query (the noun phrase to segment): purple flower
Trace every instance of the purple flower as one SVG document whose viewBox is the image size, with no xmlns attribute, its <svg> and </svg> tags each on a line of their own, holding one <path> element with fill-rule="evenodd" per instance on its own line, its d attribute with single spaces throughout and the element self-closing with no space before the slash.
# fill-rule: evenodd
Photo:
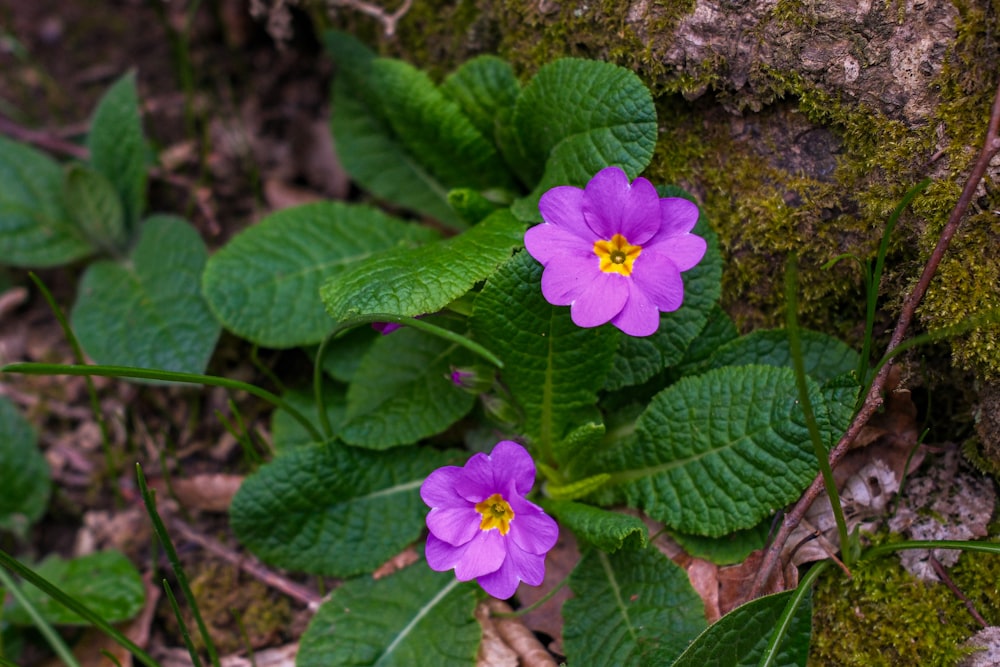
<svg viewBox="0 0 1000 667">
<path fill-rule="evenodd" d="M 371 327 L 382 335 L 387 335 L 401 328 L 404 325 L 394 322 L 372 322 Z"/>
<path fill-rule="evenodd" d="M 549 303 L 559 306 L 570 305 L 573 322 L 582 327 L 593 327 L 609 322 L 631 336 L 648 336 L 659 327 L 659 313 L 677 310 L 683 302 L 683 284 L 680 273 L 697 265 L 707 248 L 704 238 L 689 233 L 698 220 L 698 206 L 683 198 L 660 198 L 648 179 L 638 178 L 630 185 L 627 175 L 619 167 L 608 167 L 597 173 L 584 189 L 568 186 L 553 187 L 540 198 L 539 209 L 544 222 L 526 231 L 524 244 L 528 252 L 545 267 L 541 281 L 542 293 Z"/>
<path fill-rule="evenodd" d="M 426 519 L 429 530 L 425 553 L 429 566 L 436 571 L 454 570 L 458 580 L 465 581 L 475 579 L 491 595 L 505 600 L 513 595 L 520 581 L 533 585 L 542 584 L 545 554 L 554 546 L 558 536 L 558 525 L 541 508 L 525 499 L 534 482 L 536 465 L 524 447 L 510 441 L 500 441 L 489 455 L 477 453 L 463 467 L 445 466 L 431 473 L 421 486 L 421 497 L 431 509 Z"/>
</svg>

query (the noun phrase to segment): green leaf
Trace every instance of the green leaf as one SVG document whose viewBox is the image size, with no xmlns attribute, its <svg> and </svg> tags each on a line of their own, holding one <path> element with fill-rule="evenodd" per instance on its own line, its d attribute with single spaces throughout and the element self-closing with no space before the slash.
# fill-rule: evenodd
<svg viewBox="0 0 1000 667">
<path fill-rule="evenodd" d="M 609 452 L 607 460 L 596 464 L 600 471 L 612 473 L 612 482 L 620 484 L 629 505 L 643 509 L 649 516 L 681 532 L 715 537 L 753 526 L 799 496 L 815 475 L 815 459 L 799 403 L 792 369 L 761 366 L 741 366 L 716 369 L 694 377 L 686 377 L 656 395 L 636 424 L 636 438 Z M 809 382 L 811 399 L 824 440 L 829 443 L 833 436 L 824 402 L 815 383 Z"/>
<path fill-rule="evenodd" d="M 701 333 L 721 294 L 722 262 L 717 236 L 702 216 L 693 232 L 706 239 L 708 246 L 705 257 L 697 266 L 682 274 L 685 289 L 683 305 L 677 311 L 661 314 L 659 330 L 651 336 L 640 338 L 622 335 L 606 384 L 606 390 L 614 390 L 643 383 L 665 368 L 679 363 L 692 343 Z M 670 190 L 668 196 L 679 196 L 677 192 Z"/>
<path fill-rule="evenodd" d="M 457 236 L 416 248 L 391 250 L 374 255 L 348 272 L 338 274 L 323 284 L 320 293 L 329 315 L 338 321 L 362 315 L 384 313 L 408 316 L 414 316 L 436 312 L 467 292 L 478 282 L 485 279 L 510 257 L 511 252 L 521 244 L 525 227 L 504 209 L 490 216 L 474 227 Z"/>
<path fill-rule="evenodd" d="M 134 71 L 130 71 L 117 80 L 102 97 L 92 117 L 87 142 L 92 166 L 112 183 L 120 198 L 126 223 L 130 229 L 137 224 L 145 208 L 147 152 L 147 145 L 143 133 Z"/>
<path fill-rule="evenodd" d="M 728 565 L 742 563 L 751 552 L 763 548 L 772 529 L 773 521 L 765 520 L 753 527 L 736 531 L 720 537 L 707 537 L 696 535 L 690 535 L 675 531 L 670 531 L 670 535 L 691 556 L 707 560 L 718 565 Z"/>
<path fill-rule="evenodd" d="M 634 178 L 649 164 L 657 138 L 656 111 L 649 91 L 636 74 L 629 70 L 609 63 L 591 60 L 564 58 L 543 66 L 523 90 L 517 100 L 513 118 L 520 150 L 524 152 L 526 159 L 521 171 L 523 181 L 537 185 L 531 194 L 512 206 L 514 214 L 526 220 L 540 220 L 536 205 L 542 193 L 557 185 L 584 186 L 595 173 L 610 165 L 621 166 L 630 178 Z"/>
<path fill-rule="evenodd" d="M 691 343 L 683 358 L 672 370 L 679 376 L 698 374 L 710 368 L 709 359 L 717 349 L 738 337 L 738 332 L 732 320 L 717 303 L 709 313 L 708 320 L 703 329 Z"/>
<path fill-rule="evenodd" d="M 114 549 L 67 560 L 55 555 L 47 557 L 34 571 L 68 595 L 84 602 L 92 610 L 111 624 L 131 619 L 141 611 L 145 601 L 145 588 L 141 577 L 133 564 L 122 554 Z M 90 625 L 84 619 L 32 586 L 25 586 L 23 591 L 28 599 L 48 622 L 59 625 Z M 4 615 L 4 620 L 20 625 L 32 625 L 32 619 L 22 607 L 15 605 Z"/>
<path fill-rule="evenodd" d="M 297 420 L 284 410 L 278 409 L 272 413 L 271 428 L 273 445 L 276 452 L 281 453 L 297 447 L 314 443 L 314 439 Z M 307 389 L 290 389 L 282 395 L 282 399 L 309 419 L 318 431 L 322 432 L 314 394 L 311 388 Z M 338 428 L 343 423 L 346 404 L 346 397 L 343 387 L 330 383 L 325 383 L 323 387 L 325 406 L 328 420 L 334 430 L 334 436 Z"/>
<path fill-rule="evenodd" d="M 420 536 L 427 508 L 419 498 L 419 487 L 430 472 L 444 464 L 462 463 L 454 452 L 442 452 L 426 448 L 409 448 L 378 452 L 356 449 L 336 442 L 294 448 L 265 465 L 245 480 L 229 508 L 231 524 L 239 540 L 262 559 L 281 568 L 337 577 L 347 577 L 373 570 Z"/>
<path fill-rule="evenodd" d="M 295 665 L 299 667 L 411 667 L 418 665 L 433 665 L 437 667 L 468 667 L 475 663 L 482 631 L 474 615 L 476 603 L 476 588 L 474 584 L 457 582 L 452 573 L 436 573 L 422 561 L 383 579 L 362 578 L 349 581 L 337 588 L 319 609 L 301 638 Z"/>
<path fill-rule="evenodd" d="M 673 667 L 757 667 L 777 622 L 794 591 L 787 591 L 753 600 L 731 611 L 702 633 L 675 662 Z M 789 632 L 779 649 L 774 663 L 775 667 L 803 667 L 807 664 L 811 629 L 811 594 L 798 608 L 793 618 Z"/>
<path fill-rule="evenodd" d="M 501 358 L 505 365 L 500 377 L 522 410 L 525 418 L 524 435 L 541 449 L 543 462 L 554 452 L 566 461 L 574 455 L 572 451 L 553 452 L 553 447 L 578 424 L 594 421 L 597 392 L 603 384 L 617 340 L 616 331 L 608 326 L 589 329 L 580 328 L 572 322 L 568 308 L 555 308 L 545 301 L 540 292 L 541 266 L 525 252 L 520 252 L 490 278 L 475 302 L 471 323 L 476 339 Z"/>
<path fill-rule="evenodd" d="M 167 216 L 153 216 L 142 223 L 138 243 L 127 260 L 120 262 L 101 261 L 88 267 L 78 287 L 78 296 L 72 311 L 73 326 L 84 349 L 96 363 L 196 373 L 203 373 L 221 330 L 201 296 L 199 285 L 207 258 L 207 251 L 197 231 L 183 219 Z"/>
<path fill-rule="evenodd" d="M 840 437 L 849 425 L 854 415 L 861 388 L 857 380 L 856 371 L 851 371 L 842 375 L 834 377 L 823 383 L 820 389 L 827 407 L 830 423 L 833 430 L 835 439 Z"/>
<path fill-rule="evenodd" d="M 586 553 L 570 577 L 570 586 L 575 595 L 563 605 L 563 640 L 569 664 L 593 667 L 657 667 L 669 665 L 687 646 L 690 640 L 706 627 L 702 601 L 691 587 L 686 572 L 653 547 L 636 551 L 623 550 L 611 555 L 595 550 Z"/>
<path fill-rule="evenodd" d="M 445 79 L 440 88 L 444 95 L 458 104 L 464 114 L 484 137 L 494 140 L 497 126 L 497 116 L 505 110 L 512 110 L 520 93 L 520 85 L 510 64 L 497 56 L 485 55 L 467 61 Z"/>
<path fill-rule="evenodd" d="M 401 206 L 427 215 L 451 227 L 461 229 L 467 226 L 446 201 L 450 186 L 436 180 L 424 166 L 408 152 L 401 140 L 395 135 L 382 108 L 382 102 L 374 84 L 373 69 L 375 54 L 353 36 L 338 31 L 328 31 L 325 43 L 337 66 L 331 96 L 331 128 L 341 163 L 356 182 L 377 196 Z"/>
<path fill-rule="evenodd" d="M 81 165 L 72 165 L 66 173 L 64 188 L 64 199 L 76 224 L 93 244 L 113 254 L 120 252 L 125 246 L 127 239 L 124 214 L 120 197 L 114 186 L 105 176 L 98 172 Z"/>
<path fill-rule="evenodd" d="M 587 504 L 564 500 L 542 500 L 541 505 L 546 511 L 556 517 L 562 527 L 570 529 L 578 539 L 605 552 L 614 552 L 623 548 L 635 550 L 646 547 L 648 540 L 648 529 L 639 517 L 619 513 L 595 507 Z"/>
<path fill-rule="evenodd" d="M 333 378 L 344 383 L 349 383 L 353 378 L 364 356 L 381 334 L 370 326 L 359 326 L 345 332 L 326 345 L 322 362 L 322 369 Z M 314 359 L 318 348 L 313 348 L 309 355 Z"/>
<path fill-rule="evenodd" d="M 756 330 L 721 347 L 712 357 L 710 363 L 713 368 L 750 364 L 758 364 L 792 368 L 792 363 L 787 334 L 784 329 Z M 801 329 L 800 334 L 803 359 L 806 373 L 820 383 L 857 369 L 859 354 L 840 340 L 823 333 Z"/>
<path fill-rule="evenodd" d="M 436 234 L 427 228 L 402 222 L 370 207 L 327 202 L 319 202 L 279 211 L 241 232 L 209 260 L 201 283 L 205 298 L 218 319 L 226 328 L 258 345 L 280 348 L 319 343 L 333 327 L 319 298 L 320 285 L 331 276 L 350 275 L 371 256 L 388 249 L 412 247 L 436 238 Z"/>
<path fill-rule="evenodd" d="M 51 475 L 46 459 L 37 446 L 37 437 L 33 428 L 8 398 L 0 395 L 0 488 L 4 489 L 0 496 L 0 530 L 10 531 L 21 537 L 25 536 L 29 527 L 43 515 L 47 506 L 51 490 Z"/>
<path fill-rule="evenodd" d="M 94 250 L 73 222 L 63 200 L 63 170 L 57 163 L 44 154 L 29 147 L 0 137 L 0 247 L 4 248 L 0 262 L 7 265 L 31 267 L 48 267 L 67 263 L 91 254 Z"/>
<path fill-rule="evenodd" d="M 491 140 L 482 134 L 464 113 L 461 106 L 437 89 L 426 73 L 400 60 L 376 58 L 371 64 L 372 85 L 380 101 L 382 113 L 408 152 L 440 182 L 450 189 L 468 187 L 482 190 L 491 189 L 512 190 L 516 187 L 512 175 Z"/>
<path fill-rule="evenodd" d="M 405 327 L 377 340 L 362 360 L 348 389 L 346 411 L 340 437 L 350 444 L 373 449 L 384 449 L 398 445 L 413 443 L 423 438 L 443 431 L 470 411 L 476 398 L 450 381 L 450 360 L 458 345 L 421 331 Z"/>
</svg>

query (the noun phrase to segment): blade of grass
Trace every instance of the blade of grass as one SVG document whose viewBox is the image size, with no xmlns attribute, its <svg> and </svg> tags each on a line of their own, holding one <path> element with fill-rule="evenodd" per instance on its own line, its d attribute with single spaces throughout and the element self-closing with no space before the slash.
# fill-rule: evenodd
<svg viewBox="0 0 1000 667">
<path fill-rule="evenodd" d="M 776 624 L 768 644 L 763 653 L 757 667 L 771 667 L 777 657 L 781 644 L 788 632 L 796 611 L 811 589 L 813 582 L 828 565 L 830 561 L 822 561 L 812 566 L 800 581 L 794 594 L 786 605 Z"/>
<path fill-rule="evenodd" d="M 102 631 L 120 645 L 129 651 L 144 664 L 150 667 L 161 667 L 159 663 L 143 650 L 83 603 L 67 595 L 60 589 L 8 554 L 0 548 L 0 567 L 12 572 L 34 586 Z"/>
<path fill-rule="evenodd" d="M 176 551 L 156 508 L 155 496 L 148 487 L 140 464 L 136 463 L 136 467 L 138 483 L 142 497 L 153 526 L 154 532 L 166 552 L 173 571 L 183 594 L 192 611 L 195 621 L 206 647 L 211 662 L 214 667 L 219 667 L 219 659 L 216 649 L 202 617 L 196 600 L 190 588 L 187 577 Z"/>
<path fill-rule="evenodd" d="M 181 632 L 182 638 L 192 660 L 194 667 L 203 667 L 193 643 L 186 623 L 185 623 L 175 597 L 167 580 L 163 579 L 162 584 L 165 591 Z"/>
<path fill-rule="evenodd" d="M 875 558 L 884 554 L 902 550 L 925 549 L 946 549 L 972 551 L 1000 555 L 1000 543 L 976 541 L 936 540 L 913 540 L 909 541 L 882 544 L 872 547 L 866 550 L 862 557 L 866 559 Z"/>
<path fill-rule="evenodd" d="M 79 663 L 62 638 L 40 613 L 23 592 L 17 583 L 6 570 L 0 568 L 0 582 L 3 586 L 27 612 L 35 626 L 47 641 L 54 652 L 69 667 L 80 667 Z"/>
<path fill-rule="evenodd" d="M 322 440 L 319 433 L 307 418 L 277 395 L 254 385 L 240 381 L 222 377 L 199 374 L 131 367 L 81 364 L 77 365 L 51 364 L 22 362 L 7 365 L 0 368 L 0 372 L 46 375 L 101 376 L 105 377 L 145 379 L 223 387 L 228 389 L 245 391 L 266 401 L 277 407 L 286 411 L 318 442 Z"/>
<path fill-rule="evenodd" d="M 102 449 L 105 460 L 106 473 L 109 479 L 114 479 L 118 472 L 118 465 L 110 444 L 110 431 L 100 405 L 100 401 L 92 379 L 88 375 L 85 379 L 91 410 L 100 429 Z M 45 284 L 34 272 L 29 272 L 29 276 L 43 296 L 61 328 L 66 339 L 70 345 L 76 364 L 86 364 L 82 348 L 62 310 Z M 116 501 L 120 505 L 124 504 L 124 498 L 118 484 L 111 484 Z"/>
</svg>

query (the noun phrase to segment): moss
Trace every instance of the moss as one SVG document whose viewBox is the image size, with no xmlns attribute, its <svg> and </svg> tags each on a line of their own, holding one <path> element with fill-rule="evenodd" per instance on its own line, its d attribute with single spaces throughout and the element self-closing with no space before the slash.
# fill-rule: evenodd
<svg viewBox="0 0 1000 667">
<path fill-rule="evenodd" d="M 963 603 L 944 584 L 920 582 L 904 571 L 895 555 L 876 560 L 859 562 L 853 569 L 853 578 L 848 578 L 834 568 L 829 568 L 817 583 L 814 596 L 813 634 L 811 646 L 810 665 L 835 665 L 839 667 L 891 665 L 952 665 L 969 651 L 958 646 L 980 628 Z M 988 623 L 995 626 L 1000 620 L 1000 556 L 966 552 L 949 573 L 958 589 L 963 592 Z"/>
<path fill-rule="evenodd" d="M 220 653 L 227 654 L 247 648 L 247 641 L 254 648 L 268 645 L 281 638 L 292 621 L 292 612 L 288 599 L 275 597 L 267 587 L 255 580 L 244 581 L 239 570 L 230 566 L 210 561 L 190 569 L 192 593 L 198 602 L 200 612 Z M 204 650 L 204 644 L 189 609 L 184 609 L 183 616 L 192 639 L 199 650 Z M 172 628 L 176 628 L 175 618 L 170 614 L 168 622 Z"/>
</svg>

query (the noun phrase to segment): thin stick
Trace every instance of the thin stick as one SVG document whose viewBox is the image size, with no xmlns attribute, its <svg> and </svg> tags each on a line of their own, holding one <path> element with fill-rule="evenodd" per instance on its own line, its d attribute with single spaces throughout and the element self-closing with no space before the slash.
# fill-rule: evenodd
<svg viewBox="0 0 1000 667">
<path fill-rule="evenodd" d="M 1000 150 L 1000 87 L 999 84 L 993 100 L 990 118 L 983 147 L 969 175 L 962 193 L 945 226 L 919 280 L 903 304 L 897 323 L 890 340 L 887 353 L 899 346 L 903 340 L 914 315 L 947 248 L 967 210 L 990 161 Z M 751 599 L 759 596 L 774 569 L 784 544 L 793 530 L 798 526 L 810 506 L 824 488 L 823 475 L 818 475 L 783 521 L 775 539 L 766 551 L 756 580 L 750 594 Z M 830 466 L 835 467 L 845 455 L 861 430 L 883 403 L 882 393 L 893 365 L 891 361 L 884 365 L 874 379 L 863 404 L 840 440 L 829 455 Z"/>
<path fill-rule="evenodd" d="M 975 621 L 985 628 L 989 625 L 975 607 L 971 600 L 962 592 L 948 574 L 944 567 L 932 552 L 929 557 L 929 561 L 939 579 L 950 589 L 953 594 L 963 602 L 966 608 Z"/>
</svg>

